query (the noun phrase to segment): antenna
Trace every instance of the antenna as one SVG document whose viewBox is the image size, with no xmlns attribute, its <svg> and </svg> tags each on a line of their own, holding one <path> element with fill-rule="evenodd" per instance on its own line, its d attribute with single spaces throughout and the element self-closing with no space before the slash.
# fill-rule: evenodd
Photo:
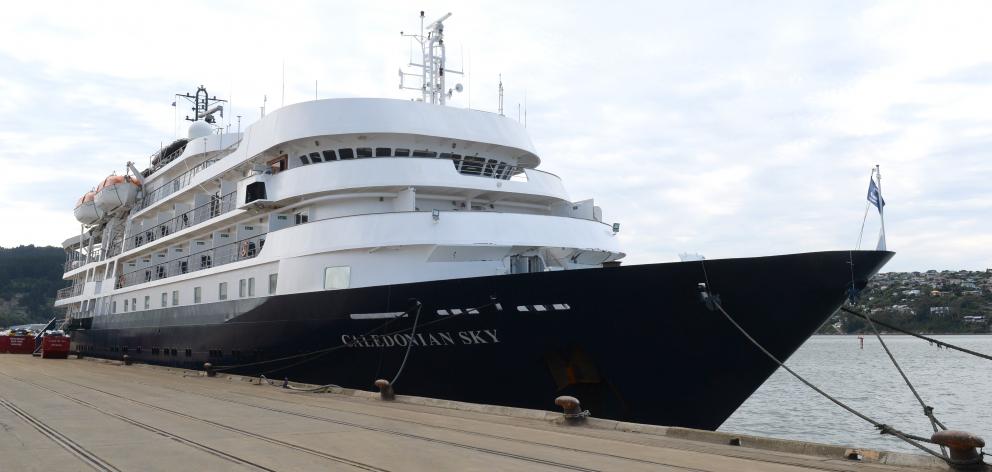
<svg viewBox="0 0 992 472">
<path fill-rule="evenodd" d="M 226 103 L 228 100 L 219 99 L 215 97 L 210 97 L 205 87 L 201 84 L 193 95 L 188 93 L 182 94 L 175 94 L 176 97 L 185 99 L 193 105 L 191 109 L 193 112 L 193 117 L 187 115 L 184 119 L 192 122 L 202 120 L 213 125 L 215 121 L 214 114 L 219 112 L 222 119 L 224 107 L 218 103 Z"/>
<path fill-rule="evenodd" d="M 451 17 L 452 13 L 448 13 L 424 27 L 425 13 L 421 10 L 420 15 L 421 27 L 420 34 L 406 34 L 401 31 L 401 36 L 409 37 L 418 42 L 421 47 L 422 58 L 419 64 L 411 60 L 407 67 L 420 68 L 419 74 L 414 72 L 404 72 L 402 67 L 399 71 L 399 89 L 418 90 L 423 94 L 420 100 L 434 104 L 445 105 L 446 100 L 451 98 L 454 92 L 460 92 L 464 89 L 461 84 L 457 84 L 451 89 L 445 89 L 445 73 L 463 75 L 462 71 L 451 70 L 446 68 L 446 51 L 443 37 L 444 33 L 444 21 Z M 416 87 L 403 84 L 407 77 L 415 77 L 419 75 L 420 81 L 420 86 Z"/>
<path fill-rule="evenodd" d="M 504 116 L 503 110 L 503 106 L 504 90 L 501 78 L 501 74 L 499 75 L 498 96 L 498 111 L 499 115 Z"/>
</svg>

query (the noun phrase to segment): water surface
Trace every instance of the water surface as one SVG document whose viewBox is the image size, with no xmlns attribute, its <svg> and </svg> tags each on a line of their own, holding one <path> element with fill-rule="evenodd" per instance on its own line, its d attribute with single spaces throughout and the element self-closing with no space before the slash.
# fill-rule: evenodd
<svg viewBox="0 0 992 472">
<path fill-rule="evenodd" d="M 865 335 L 863 351 L 856 336 L 813 336 L 785 364 L 825 391 L 870 417 L 906 432 L 929 437 L 932 429 L 919 404 L 889 360 L 876 338 Z M 801 383 L 784 370 L 778 369 L 718 430 L 723 431 L 894 451 L 921 451 L 893 437 L 879 435 L 872 425 L 842 409 Z M 894 335 L 882 337 L 923 399 L 934 408 L 936 417 L 949 428 L 972 432 L 992 443 L 992 362 L 952 350 L 939 349 L 925 341 L 908 336 Z M 947 335 L 934 338 L 986 354 L 992 354 L 992 335 Z"/>
</svg>

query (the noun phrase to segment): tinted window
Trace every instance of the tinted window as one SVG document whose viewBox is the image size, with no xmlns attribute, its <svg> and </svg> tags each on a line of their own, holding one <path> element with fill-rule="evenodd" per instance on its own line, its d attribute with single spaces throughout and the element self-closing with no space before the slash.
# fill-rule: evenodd
<svg viewBox="0 0 992 472">
<path fill-rule="evenodd" d="M 323 152 L 322 150 L 324 161 L 329 161 L 336 160 L 336 156 L 334 151 L 332 150 L 324 150 Z"/>
<path fill-rule="evenodd" d="M 380 147 L 375 149 L 375 153 L 376 157 L 389 157 L 391 154 L 391 148 L 386 148 Z"/>
<path fill-rule="evenodd" d="M 405 149 L 397 148 L 394 155 L 396 157 L 409 157 L 410 155 L 410 151 L 409 149 Z"/>
<path fill-rule="evenodd" d="M 358 148 L 357 151 L 357 157 L 361 158 L 365 158 L 372 157 L 373 153 L 371 148 Z"/>
<path fill-rule="evenodd" d="M 437 153 L 436 152 L 432 152 L 425 150 L 417 150 L 413 151 L 413 157 L 427 157 L 432 158 L 437 157 Z"/>
<path fill-rule="evenodd" d="M 353 159 L 354 157 L 354 152 L 352 149 L 348 148 L 343 148 L 338 150 L 338 154 L 340 159 L 342 160 L 347 159 Z"/>
<path fill-rule="evenodd" d="M 321 159 L 320 154 L 316 152 L 313 152 L 309 154 L 311 162 L 316 163 L 320 163 Z"/>
<path fill-rule="evenodd" d="M 301 162 L 303 165 L 307 165 L 310 164 L 310 163 L 307 156 L 305 155 L 300 155 L 299 158 Z"/>
</svg>

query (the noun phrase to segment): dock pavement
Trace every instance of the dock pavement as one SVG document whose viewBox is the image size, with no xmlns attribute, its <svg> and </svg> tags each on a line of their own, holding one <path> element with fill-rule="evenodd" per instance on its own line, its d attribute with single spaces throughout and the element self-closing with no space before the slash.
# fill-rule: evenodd
<svg viewBox="0 0 992 472">
<path fill-rule="evenodd" d="M 232 375 L 205 376 L 204 372 L 93 359 L 43 359 L 25 355 L 0 354 L 0 470 L 9 471 L 330 471 L 562 471 L 857 471 L 946 470 L 943 464 L 923 455 L 894 453 L 590 418 L 581 425 L 566 424 L 560 412 L 530 410 L 403 396 L 400 384 L 396 401 L 382 401 L 376 392 L 336 389 L 330 393 L 304 393 L 274 386 L 255 378 Z"/>
</svg>

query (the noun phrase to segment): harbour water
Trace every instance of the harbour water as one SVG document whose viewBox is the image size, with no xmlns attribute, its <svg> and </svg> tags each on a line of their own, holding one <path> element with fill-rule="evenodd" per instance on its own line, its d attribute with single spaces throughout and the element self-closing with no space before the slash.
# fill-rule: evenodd
<svg viewBox="0 0 992 472">
<path fill-rule="evenodd" d="M 825 391 L 870 417 L 906 432 L 929 437 L 932 429 L 919 404 L 901 378 L 875 337 L 865 335 L 863 351 L 856 336 L 813 336 L 785 364 Z M 842 409 L 804 385 L 784 370 L 780 369 L 721 426 L 722 431 L 894 451 L 923 452 L 898 439 L 881 435 L 868 423 Z M 949 428 L 972 432 L 990 442 L 992 438 L 992 362 L 952 350 L 940 349 L 920 339 L 902 335 L 883 335 L 884 340 L 923 399 L 934 408 L 936 417 Z M 934 338 L 986 354 L 992 354 L 992 335 L 948 335 Z"/>
</svg>

